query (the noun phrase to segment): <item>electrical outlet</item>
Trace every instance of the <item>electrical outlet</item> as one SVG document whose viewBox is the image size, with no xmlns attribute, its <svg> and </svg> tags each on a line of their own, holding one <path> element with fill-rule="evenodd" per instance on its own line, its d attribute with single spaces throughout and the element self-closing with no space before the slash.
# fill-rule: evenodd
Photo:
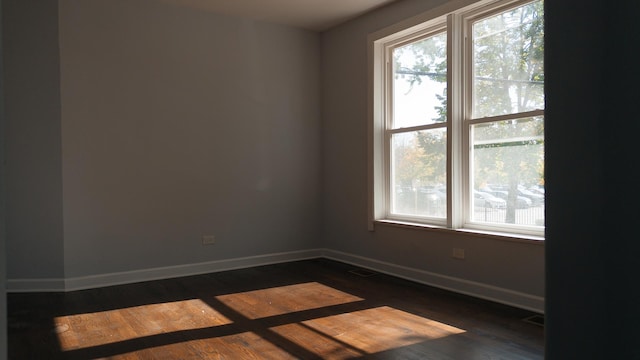
<svg viewBox="0 0 640 360">
<path fill-rule="evenodd" d="M 465 257 L 465 249 L 459 248 L 453 248 L 452 255 L 453 258 L 460 259 L 464 259 Z"/>
<path fill-rule="evenodd" d="M 215 243 L 216 241 L 215 236 L 213 235 L 203 235 L 202 238 L 202 244 L 205 245 L 210 245 Z"/>
</svg>

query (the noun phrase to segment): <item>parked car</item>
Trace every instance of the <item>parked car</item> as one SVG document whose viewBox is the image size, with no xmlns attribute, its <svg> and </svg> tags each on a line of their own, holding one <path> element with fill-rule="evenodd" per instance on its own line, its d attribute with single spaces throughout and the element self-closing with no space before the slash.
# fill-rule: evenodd
<svg viewBox="0 0 640 360">
<path fill-rule="evenodd" d="M 534 206 L 540 205 L 544 204 L 545 196 L 540 194 L 535 193 L 529 190 L 522 188 L 519 187 L 517 190 L 519 195 L 525 197 L 529 198 L 532 202 Z"/>
<path fill-rule="evenodd" d="M 523 196 L 517 195 L 516 200 L 516 209 L 525 209 L 530 207 L 534 204 L 532 200 L 528 198 Z M 495 196 L 500 198 L 506 201 L 508 198 L 508 192 L 504 190 L 492 190 L 490 191 L 486 191 L 488 192 Z"/>
<path fill-rule="evenodd" d="M 530 187 L 527 189 L 537 194 L 544 195 L 545 193 L 545 191 L 544 186 L 540 185 L 534 185 Z"/>
<path fill-rule="evenodd" d="M 474 193 L 474 206 L 477 207 L 493 208 L 498 209 L 502 209 L 506 208 L 506 201 L 493 195 L 489 193 L 475 190 Z"/>
</svg>

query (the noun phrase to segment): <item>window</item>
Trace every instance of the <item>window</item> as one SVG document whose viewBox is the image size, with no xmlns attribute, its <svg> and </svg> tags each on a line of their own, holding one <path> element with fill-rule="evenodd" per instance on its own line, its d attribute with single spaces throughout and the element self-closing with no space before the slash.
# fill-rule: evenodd
<svg viewBox="0 0 640 360">
<path fill-rule="evenodd" d="M 476 2 L 462 9 L 447 9 L 445 5 L 424 16 L 374 34 L 370 38 L 372 66 L 371 149 L 371 220 L 414 223 L 447 228 L 542 236 L 544 232 L 544 52 L 543 1 L 490 1 Z"/>
</svg>

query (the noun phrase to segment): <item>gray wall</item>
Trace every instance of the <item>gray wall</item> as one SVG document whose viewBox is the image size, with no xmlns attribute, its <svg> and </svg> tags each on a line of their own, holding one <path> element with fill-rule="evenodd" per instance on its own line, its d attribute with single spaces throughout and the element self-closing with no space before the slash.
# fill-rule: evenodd
<svg viewBox="0 0 640 360">
<path fill-rule="evenodd" d="M 153 1 L 36 1 L 10 0 L 5 2 L 5 33 L 8 158 L 8 262 L 10 279 L 50 279 L 78 277 L 315 248 L 320 238 L 320 168 L 319 35 L 311 32 L 227 17 Z M 214 246 L 202 247 L 200 236 L 213 233 L 218 240 Z"/>
<path fill-rule="evenodd" d="M 62 278 L 64 274 L 62 211 L 62 194 L 59 59 L 58 47 L 57 0 L 5 0 L 3 6 L 4 82 L 5 92 L 7 179 L 7 232 L 8 278 Z"/>
<path fill-rule="evenodd" d="M 322 39 L 324 179 L 325 197 L 323 218 L 325 247 L 407 267 L 508 289 L 535 296 L 544 296 L 544 248 L 543 244 L 519 243 L 469 235 L 409 229 L 379 225 L 374 232 L 369 232 L 367 225 L 367 126 L 368 120 L 367 35 L 375 31 L 430 9 L 445 2 L 444 1 L 403 1 L 386 7 L 324 33 Z M 453 247 L 465 248 L 466 260 L 460 261 L 451 257 Z"/>
<path fill-rule="evenodd" d="M 319 37 L 316 33 L 222 16 L 150 0 L 61 0 L 60 5 L 60 49 L 65 250 L 65 275 L 71 277 L 192 263 L 313 248 L 319 245 L 320 145 L 319 80 Z M 205 234 L 216 235 L 217 244 L 203 248 L 200 237 Z"/>
</svg>

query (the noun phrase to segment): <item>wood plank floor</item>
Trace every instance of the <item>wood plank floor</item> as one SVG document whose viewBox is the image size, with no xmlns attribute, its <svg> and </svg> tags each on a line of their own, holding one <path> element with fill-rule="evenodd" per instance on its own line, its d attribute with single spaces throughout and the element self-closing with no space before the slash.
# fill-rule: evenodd
<svg viewBox="0 0 640 360">
<path fill-rule="evenodd" d="M 357 267 L 325 259 L 309 260 L 194 276 L 64 293 L 8 293 L 9 359 L 382 359 L 449 359 L 456 360 L 479 359 L 544 359 L 543 327 L 522 320 L 534 313 L 437 289 L 381 274 L 356 274 Z"/>
</svg>

